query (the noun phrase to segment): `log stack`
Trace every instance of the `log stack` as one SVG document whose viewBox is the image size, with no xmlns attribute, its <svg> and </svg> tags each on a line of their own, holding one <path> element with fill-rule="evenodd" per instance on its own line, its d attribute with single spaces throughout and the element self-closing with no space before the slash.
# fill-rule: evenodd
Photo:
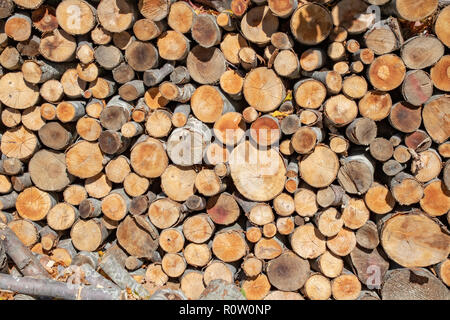
<svg viewBox="0 0 450 320">
<path fill-rule="evenodd" d="M 450 213 L 450 7 L 447 0 L 341 0 L 337 1 L 257 0 L 139 0 L 2 0 L 0 8 L 0 99 L 1 103 L 0 182 L 0 289 L 31 296 L 70 299 L 150 299 L 187 299 L 228 296 L 219 290 L 237 285 L 246 299 L 346 300 L 387 299 L 450 299 L 450 235 L 449 231 Z M 75 281 L 78 275 L 79 293 L 60 284 Z"/>
</svg>

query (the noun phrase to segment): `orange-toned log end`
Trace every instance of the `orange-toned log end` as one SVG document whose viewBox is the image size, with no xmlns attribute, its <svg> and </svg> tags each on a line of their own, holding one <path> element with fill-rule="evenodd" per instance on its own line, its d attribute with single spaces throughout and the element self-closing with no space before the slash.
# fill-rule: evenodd
<svg viewBox="0 0 450 320">
<path fill-rule="evenodd" d="M 450 90 L 450 55 L 446 55 L 441 58 L 431 69 L 431 71 L 430 75 L 432 80 L 435 87 L 443 91 L 449 92 Z"/>
<path fill-rule="evenodd" d="M 380 56 L 374 60 L 369 69 L 369 79 L 373 86 L 377 89 L 383 91 L 390 91 L 396 88 L 401 85 L 406 74 L 406 68 L 401 58 L 395 55 L 390 54 Z"/>
<path fill-rule="evenodd" d="M 249 242 L 253 243 L 257 243 L 261 238 L 262 236 L 262 232 L 260 228 L 256 227 L 250 227 L 252 228 L 248 228 L 246 232 L 246 238 Z"/>
<path fill-rule="evenodd" d="M 364 199 L 366 204 L 370 210 L 378 214 L 385 214 L 391 212 L 395 205 L 395 200 L 392 195 L 388 188 L 378 183 L 374 183 L 369 189 L 366 193 Z"/>
<path fill-rule="evenodd" d="M 271 145 L 280 139 L 281 133 L 278 121 L 274 118 L 266 116 L 263 116 L 258 119 L 252 123 L 250 130 L 250 134 L 253 139 L 260 145 L 265 146 L 269 146 Z"/>
<path fill-rule="evenodd" d="M 241 114 L 236 112 L 228 112 L 222 116 L 215 122 L 214 127 L 214 133 L 216 137 L 223 143 L 227 145 L 234 145 L 239 142 L 245 134 L 246 126 L 245 122 Z"/>
<path fill-rule="evenodd" d="M 245 292 L 245 297 L 249 300 L 261 300 L 268 295 L 271 286 L 269 281 L 266 275 L 261 274 L 256 277 L 257 278 L 245 280 L 242 286 L 241 290 Z"/>
<path fill-rule="evenodd" d="M 433 180 L 425 186 L 424 191 L 424 197 L 420 201 L 420 205 L 423 210 L 427 213 L 432 216 L 440 216 L 446 214 L 450 209 L 450 192 L 440 180 Z"/>
<path fill-rule="evenodd" d="M 351 274 L 344 274 L 332 280 L 332 294 L 334 299 L 339 300 L 356 300 L 359 295 L 361 291 L 361 283 L 355 275 Z"/>
<path fill-rule="evenodd" d="M 241 17 L 244 15 L 247 10 L 250 3 L 250 0 L 232 0 L 231 5 L 231 9 L 233 13 L 234 14 L 239 17 Z"/>
<path fill-rule="evenodd" d="M 20 216 L 26 219 L 34 221 L 38 221 L 44 219 L 52 206 L 54 205 L 55 201 L 48 193 L 42 191 L 35 187 L 29 187 L 20 193 L 17 198 L 16 203 L 16 208 Z"/>
<path fill-rule="evenodd" d="M 238 231 L 231 231 L 217 234 L 214 238 L 212 244 L 212 250 L 216 257 L 225 262 L 233 262 L 238 260 L 245 256 L 248 250 L 248 248 L 244 238 Z"/>
</svg>

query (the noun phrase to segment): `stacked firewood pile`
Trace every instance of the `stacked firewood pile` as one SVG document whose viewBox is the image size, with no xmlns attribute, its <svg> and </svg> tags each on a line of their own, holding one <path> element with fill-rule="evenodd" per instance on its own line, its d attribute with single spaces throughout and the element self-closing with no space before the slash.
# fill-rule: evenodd
<svg viewBox="0 0 450 320">
<path fill-rule="evenodd" d="M 1 104 L 0 223 L 0 288 L 5 299 L 29 299 L 47 297 L 70 299 L 147 299 L 155 292 L 154 299 L 244 298 L 249 299 L 449 299 L 450 254 L 450 142 L 450 8 L 448 0 L 197 0 L 185 1 L 163 0 L 0 0 L 0 98 Z"/>
</svg>

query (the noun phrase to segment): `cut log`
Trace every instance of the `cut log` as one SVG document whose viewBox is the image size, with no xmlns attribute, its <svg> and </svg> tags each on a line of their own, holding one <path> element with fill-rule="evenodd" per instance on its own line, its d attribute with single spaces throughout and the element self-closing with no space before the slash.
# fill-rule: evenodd
<svg viewBox="0 0 450 320">
<path fill-rule="evenodd" d="M 63 30 L 56 29 L 51 32 L 47 33 L 42 36 L 39 46 L 39 51 L 42 56 L 48 60 L 55 62 L 63 62 L 73 60 L 77 46 L 75 38 Z"/>
<path fill-rule="evenodd" d="M 290 235 L 290 243 L 293 250 L 301 257 L 305 259 L 311 259 L 316 258 L 322 254 L 326 251 L 326 242 L 325 238 L 314 225 L 309 223 L 299 227 Z"/>
<path fill-rule="evenodd" d="M 239 50 L 238 55 L 239 61 L 241 65 L 245 70 L 249 70 L 255 68 L 257 65 L 258 61 L 256 52 L 250 47 L 244 47 Z"/>
<path fill-rule="evenodd" d="M 375 121 L 379 121 L 385 118 L 389 115 L 391 109 L 392 103 L 391 97 L 388 92 L 368 91 L 365 95 L 359 102 L 358 107 L 359 107 L 359 111 L 363 117 L 371 119 Z"/>
<path fill-rule="evenodd" d="M 335 278 L 341 274 L 343 269 L 344 263 L 343 259 L 327 250 L 320 256 L 313 260 L 312 265 L 313 269 L 320 272 L 324 275 L 329 278 Z"/>
<path fill-rule="evenodd" d="M 187 58 L 186 65 L 193 80 L 201 84 L 212 84 L 220 80 L 220 76 L 226 71 L 226 62 L 224 54 L 217 48 L 204 48 L 200 46 L 195 46 L 189 53 Z"/>
<path fill-rule="evenodd" d="M 344 224 L 344 218 L 345 210 L 343 216 L 334 208 L 328 208 L 318 213 L 314 216 L 314 220 L 317 227 L 321 234 L 327 237 L 332 237 L 336 235 L 342 228 Z"/>
<path fill-rule="evenodd" d="M 120 244 L 129 254 L 140 258 L 144 258 L 153 260 L 156 248 L 158 247 L 158 231 L 148 219 L 141 216 L 127 216 L 119 225 L 117 229 L 117 238 Z"/>
<path fill-rule="evenodd" d="M 30 37 L 31 33 L 32 22 L 28 14 L 20 13 L 16 13 L 9 17 L 6 21 L 4 27 L 4 32 L 11 38 L 15 41 L 25 41 Z"/>
<path fill-rule="evenodd" d="M 35 134 L 30 131 L 23 126 L 15 127 L 16 128 L 9 129 L 5 132 L 1 138 L 1 142 L 0 146 L 2 153 L 11 158 L 16 158 L 20 160 L 24 160 L 30 158 L 35 152 L 39 147 L 39 143 Z"/>
<path fill-rule="evenodd" d="M 393 196 L 398 203 L 402 205 L 410 205 L 416 203 L 418 203 L 423 196 L 423 186 L 412 176 L 404 172 L 400 172 L 391 179 L 390 186 L 391 192 Z"/>
<path fill-rule="evenodd" d="M 448 290 L 442 282 L 429 271 L 423 268 L 408 269 L 404 268 L 391 270 L 386 274 L 381 292 L 382 299 L 385 300 L 448 300 L 449 296 Z"/>
<path fill-rule="evenodd" d="M 331 185 L 325 188 L 317 190 L 317 202 L 321 207 L 325 208 L 331 206 L 338 206 L 346 202 L 346 199 L 345 192 L 343 188 L 337 185 L 331 184 Z"/>
<path fill-rule="evenodd" d="M 154 68 L 158 63 L 159 56 L 158 51 L 153 44 L 136 40 L 131 43 L 125 50 L 125 57 L 128 64 L 136 71 L 143 71 Z"/>
<path fill-rule="evenodd" d="M 66 154 L 66 159 L 65 159 L 68 172 L 77 177 L 85 179 L 94 176 L 100 172 L 103 168 L 103 155 L 99 147 L 98 143 L 94 143 L 85 141 L 79 141 L 70 147 Z"/>
<path fill-rule="evenodd" d="M 274 198 L 281 193 L 284 187 L 286 169 L 281 157 L 274 149 L 264 150 L 257 150 L 248 140 L 238 145 L 231 154 L 230 164 L 231 174 L 233 180 L 239 192 L 243 194 L 246 198 L 256 201 L 266 201 Z"/>
<path fill-rule="evenodd" d="M 251 9 L 245 14 L 241 21 L 241 31 L 245 38 L 249 41 L 256 44 L 261 45 L 269 43 L 271 38 L 272 34 L 276 32 L 278 28 L 279 22 L 278 18 L 274 15 L 268 6 L 259 6 Z"/>
<path fill-rule="evenodd" d="M 40 226 L 28 220 L 18 219 L 20 220 L 14 220 L 8 223 L 8 227 L 14 232 L 17 237 L 25 246 L 30 247 L 37 243 L 39 239 L 39 232 Z"/>
<path fill-rule="evenodd" d="M 441 143 L 448 139 L 450 132 L 444 122 L 444 120 L 450 112 L 450 98 L 445 95 L 439 95 L 431 98 L 425 105 L 422 112 L 423 122 L 427 132 L 436 143 Z"/>
<path fill-rule="evenodd" d="M 386 254 L 394 261 L 402 266 L 411 268 L 427 266 L 441 262 L 448 256 L 450 248 L 448 232 L 430 217 L 418 211 L 407 213 L 397 213 L 387 217 L 381 221 L 382 225 L 380 232 L 381 243 Z M 406 245 L 409 250 L 404 250 Z"/>
<path fill-rule="evenodd" d="M 350 273 L 351 274 L 344 274 L 332 280 L 332 295 L 335 300 L 356 300 L 361 292 L 361 283 L 355 275 Z"/>
<path fill-rule="evenodd" d="M 267 274 L 269 282 L 278 289 L 284 291 L 295 291 L 300 289 L 305 283 L 310 272 L 309 263 L 292 252 L 286 252 L 277 258 L 268 262 L 267 267 Z"/>
<path fill-rule="evenodd" d="M 450 63 L 450 55 L 444 55 L 431 69 L 431 74 L 430 72 L 431 79 L 435 87 L 441 90 L 448 92 L 450 91 L 450 79 L 449 75 Z"/>
<path fill-rule="evenodd" d="M 250 129 L 250 135 L 253 140 L 260 146 L 268 147 L 279 141 L 281 134 L 280 125 L 278 119 L 269 115 L 264 115 L 259 118 L 252 123 Z"/>
<path fill-rule="evenodd" d="M 377 57 L 374 61 L 370 66 L 368 70 L 368 74 L 369 80 L 375 89 L 383 91 L 390 91 L 400 86 L 403 81 L 405 77 L 406 71 L 405 65 L 400 57 L 393 54 L 388 54 Z"/>
<path fill-rule="evenodd" d="M 171 227 L 180 220 L 181 210 L 181 205 L 173 200 L 166 198 L 162 198 L 157 200 L 150 204 L 148 212 L 149 217 L 151 222 L 158 228 L 163 229 Z"/>
<path fill-rule="evenodd" d="M 277 55 L 274 60 L 273 64 L 274 68 L 278 75 L 291 79 L 300 78 L 300 62 L 296 54 L 290 50 L 281 50 Z"/>
<path fill-rule="evenodd" d="M 338 174 L 339 164 L 336 154 L 327 147 L 323 145 L 317 145 L 312 153 L 308 155 L 299 162 L 299 170 L 301 178 L 307 183 L 313 187 L 319 188 L 329 186 Z"/>
<path fill-rule="evenodd" d="M 248 247 L 245 241 L 244 236 L 242 230 L 238 225 L 234 225 L 234 226 L 226 228 L 216 233 L 216 234 L 212 242 L 212 251 L 217 258 L 225 262 L 232 262 L 237 261 L 243 257 L 248 253 Z"/>
<path fill-rule="evenodd" d="M 311 275 L 307 280 L 303 289 L 304 294 L 311 300 L 328 300 L 331 296 L 331 283 L 329 279 L 320 274 L 316 273 Z"/>
<path fill-rule="evenodd" d="M 333 253 L 339 256 L 346 256 L 355 248 L 356 244 L 356 237 L 354 232 L 346 228 L 342 228 L 334 237 L 330 238 L 326 241 L 327 248 Z"/>
<path fill-rule="evenodd" d="M 262 300 L 269 292 L 270 288 L 270 284 L 268 279 L 265 274 L 259 274 L 256 278 L 252 278 L 245 280 L 242 284 L 241 291 L 245 295 L 246 299 L 251 300 Z"/>
<path fill-rule="evenodd" d="M 426 184 L 424 188 L 424 197 L 420 201 L 420 205 L 422 209 L 427 213 L 432 216 L 439 216 L 443 215 L 450 210 L 450 192 L 446 188 L 442 181 L 438 179 L 433 179 Z"/>
<path fill-rule="evenodd" d="M 243 89 L 245 100 L 258 111 L 267 112 L 276 109 L 281 103 L 285 97 L 286 93 L 284 85 L 273 71 L 264 67 L 260 67 L 252 70 L 247 75 L 244 81 L 244 89 Z M 270 90 L 266 90 L 265 88 L 270 88 Z"/>
<path fill-rule="evenodd" d="M 429 149 L 414 155 L 414 158 L 411 165 L 411 172 L 418 181 L 424 183 L 429 181 L 437 177 L 441 171 L 442 165 L 441 159 L 438 153 L 433 149 Z"/>
<path fill-rule="evenodd" d="M 295 205 L 295 210 L 300 216 L 305 217 L 312 217 L 318 210 L 318 206 L 316 200 L 316 195 L 314 191 L 310 188 L 306 186 L 304 187 L 302 186 L 295 191 L 294 201 Z"/>
<path fill-rule="evenodd" d="M 294 88 L 295 100 L 301 107 L 305 108 L 316 109 L 320 107 L 325 99 L 326 95 L 326 89 L 324 85 L 320 82 L 316 80 L 312 79 L 306 79 L 302 80 L 295 84 Z"/>
<path fill-rule="evenodd" d="M 381 162 L 384 162 L 388 160 L 393 156 L 394 150 L 392 143 L 388 140 L 380 137 L 381 138 L 376 138 L 370 143 L 369 148 L 370 153 L 373 158 Z"/>
<path fill-rule="evenodd" d="M 335 126 L 339 127 L 344 126 L 352 122 L 356 117 L 358 112 L 358 108 L 355 102 L 340 94 L 332 97 L 326 100 L 324 108 L 324 114 Z"/>
<path fill-rule="evenodd" d="M 49 211 L 56 203 L 55 198 L 50 194 L 46 192 L 42 191 L 37 188 L 33 186 L 26 189 L 19 194 L 16 201 L 16 208 L 19 214 L 22 218 L 27 219 L 34 221 L 38 221 L 44 219 Z"/>
<path fill-rule="evenodd" d="M 136 9 L 133 3 L 132 3 L 127 0 L 102 0 L 99 4 L 97 8 L 97 16 L 99 21 L 103 28 L 110 32 L 116 32 L 116 33 L 124 31 L 131 27 L 136 19 L 137 15 Z"/>
<path fill-rule="evenodd" d="M 427 73 L 422 70 L 413 70 L 406 73 L 405 79 L 402 85 L 402 93 L 405 100 L 412 105 L 417 106 L 421 105 L 428 101 L 432 95 L 433 91 L 433 84 L 430 77 Z"/>
<path fill-rule="evenodd" d="M 377 214 L 385 214 L 391 212 L 395 205 L 395 200 L 387 187 L 378 183 L 374 182 L 366 193 L 364 199 L 366 204 L 371 211 Z"/>
<path fill-rule="evenodd" d="M 62 190 L 73 181 L 73 177 L 66 172 L 65 155 L 57 152 L 46 150 L 41 150 L 32 157 L 29 163 L 29 170 L 33 183 L 42 190 L 49 191 L 60 191 Z"/>
<path fill-rule="evenodd" d="M 370 145 L 375 139 L 377 135 L 377 126 L 375 122 L 371 119 L 367 118 L 357 118 L 350 123 L 346 128 L 345 132 L 348 139 L 355 144 L 360 145 Z"/>
<path fill-rule="evenodd" d="M 182 276 L 180 282 L 180 288 L 187 298 L 191 300 L 198 300 L 205 288 L 203 281 L 203 273 L 199 271 L 191 270 L 186 270 Z"/>
<path fill-rule="evenodd" d="M 70 233 L 73 244 L 77 250 L 90 251 L 95 251 L 104 241 L 108 235 L 108 231 L 98 218 L 87 220 L 79 220 L 74 223 L 71 229 Z"/>
<path fill-rule="evenodd" d="M 356 239 L 357 245 L 363 248 L 370 250 L 374 249 L 378 246 L 379 242 L 378 232 L 377 227 L 374 222 L 373 222 L 369 220 L 360 228 L 356 231 Z"/>
<path fill-rule="evenodd" d="M 76 68 L 70 68 L 65 71 L 60 80 L 64 91 L 64 94 L 68 97 L 74 99 L 79 98 L 83 95 L 86 88 L 86 82 L 81 80 L 78 75 Z"/>
<path fill-rule="evenodd" d="M 368 11 L 368 4 L 361 0 L 355 1 L 349 0 L 345 0 L 340 2 L 332 9 L 331 13 L 333 20 L 334 26 L 340 26 L 346 28 L 349 34 L 359 34 L 365 32 L 375 21 L 376 16 L 374 12 Z"/>
<path fill-rule="evenodd" d="M 206 206 L 207 212 L 209 216 L 215 224 L 228 225 L 232 224 L 238 219 L 240 212 L 239 207 L 235 199 L 230 194 L 226 193 L 222 193 L 216 196 L 209 199 Z"/>
<path fill-rule="evenodd" d="M 216 19 L 213 15 L 201 13 L 202 14 L 195 15 L 192 22 L 191 30 L 192 38 L 200 45 L 205 48 L 210 48 L 220 43 L 221 37 L 221 30 L 217 24 Z"/>
<path fill-rule="evenodd" d="M 448 28 L 448 20 L 450 16 L 450 10 L 448 7 L 444 7 L 439 13 L 437 18 L 435 22 L 434 29 L 436 35 L 442 43 L 446 45 L 448 47 L 450 47 L 450 37 Z"/>
<path fill-rule="evenodd" d="M 189 41 L 183 34 L 177 31 L 172 30 L 168 30 L 159 36 L 157 43 L 158 50 L 161 57 L 166 60 L 173 61 L 182 60 L 186 58 L 190 50 L 190 46 Z"/>
<path fill-rule="evenodd" d="M 315 45 L 325 40 L 331 32 L 333 24 L 332 17 L 328 9 L 320 5 L 313 3 L 307 3 L 297 8 L 291 17 L 290 26 L 291 31 L 296 40 L 302 44 L 309 45 Z M 315 20 L 315 24 L 311 22 Z"/>
<path fill-rule="evenodd" d="M 364 40 L 367 47 L 372 50 L 375 54 L 380 55 L 390 53 L 400 48 L 403 43 L 403 39 L 399 25 L 397 19 L 393 17 L 389 17 L 388 19 L 375 23 L 364 35 Z"/>
<path fill-rule="evenodd" d="M 33 106 L 37 103 L 39 96 L 38 88 L 35 85 L 26 83 L 24 80 L 22 72 L 12 72 L 4 75 L 0 80 L 0 99 L 2 103 L 9 107 L 16 109 L 25 109 L 29 107 Z"/>
<path fill-rule="evenodd" d="M 363 153 L 355 154 L 345 158 L 341 159 L 341 166 L 337 175 L 338 182 L 348 193 L 355 194 L 362 194 L 366 193 L 372 184 L 374 177 L 375 170 L 374 166 L 374 162 L 369 155 Z"/>
<path fill-rule="evenodd" d="M 406 66 L 411 69 L 421 69 L 429 67 L 433 65 L 443 56 L 444 52 L 444 47 L 440 41 L 436 37 L 432 36 L 427 37 L 421 36 L 417 36 L 411 38 L 406 41 L 402 47 L 401 52 L 401 56 Z"/>
<path fill-rule="evenodd" d="M 70 34 L 75 35 L 80 35 L 87 34 L 94 26 L 96 22 L 96 13 L 94 8 L 86 1 L 71 0 L 67 2 L 60 3 L 56 9 L 56 16 L 59 26 L 65 31 Z"/>
</svg>

